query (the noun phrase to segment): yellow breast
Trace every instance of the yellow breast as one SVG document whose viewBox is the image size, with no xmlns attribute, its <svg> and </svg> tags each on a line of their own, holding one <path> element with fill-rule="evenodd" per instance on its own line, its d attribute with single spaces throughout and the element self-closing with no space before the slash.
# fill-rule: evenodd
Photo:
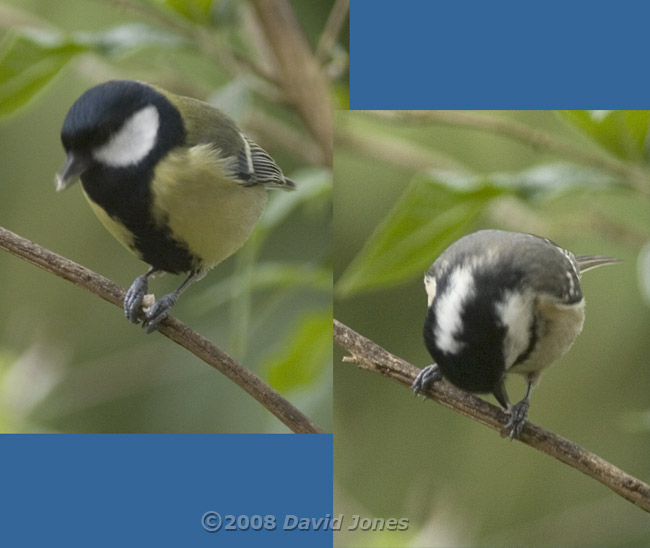
<svg viewBox="0 0 650 548">
<path fill-rule="evenodd" d="M 262 213 L 267 199 L 265 187 L 261 186 L 245 187 L 226 175 L 224 161 L 211 145 L 205 144 L 173 151 L 156 166 L 152 211 L 155 221 L 169 227 L 174 237 L 186 243 L 192 253 L 201 259 L 203 267 L 210 268 L 233 254 L 245 243 Z"/>
</svg>

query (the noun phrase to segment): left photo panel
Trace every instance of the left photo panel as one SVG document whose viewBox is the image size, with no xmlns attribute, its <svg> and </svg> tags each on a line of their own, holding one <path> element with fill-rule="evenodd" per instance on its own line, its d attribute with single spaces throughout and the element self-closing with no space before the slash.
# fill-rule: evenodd
<svg viewBox="0 0 650 548">
<path fill-rule="evenodd" d="M 2 5 L 0 69 L 0 136 L 4 187 L 0 208 L 2 238 L 0 303 L 5 312 L 0 320 L 1 374 L 4 393 L 0 423 L 4 432 L 133 433 L 247 433 L 332 432 L 332 110 L 347 107 L 347 10 L 334 1 L 310 9 L 287 2 L 148 2 L 92 3 L 70 0 L 57 4 L 35 0 Z"/>
<path fill-rule="evenodd" d="M 81 0 L 0 0 L 0 310 L 0 450 L 12 481 L 1 510 L 10 525 L 0 535 L 2 545 L 34 545 L 65 536 L 70 546 L 115 545 L 126 533 L 139 544 L 174 545 L 222 542 L 230 546 L 303 546 L 331 546 L 332 478 L 333 409 L 332 344 L 333 111 L 349 108 L 349 1 L 329 0 L 315 4 L 282 0 L 136 0 L 97 2 Z M 35 500 L 48 501 L 50 526 L 26 533 Z M 98 516 L 110 516 L 112 533 L 99 541 L 94 534 L 107 525 Z"/>
</svg>

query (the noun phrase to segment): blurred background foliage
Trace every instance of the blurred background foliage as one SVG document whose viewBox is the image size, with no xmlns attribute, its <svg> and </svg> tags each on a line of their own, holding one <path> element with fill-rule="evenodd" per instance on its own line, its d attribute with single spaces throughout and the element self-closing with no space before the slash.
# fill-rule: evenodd
<svg viewBox="0 0 650 548">
<path fill-rule="evenodd" d="M 422 368 L 432 362 L 421 337 L 427 303 L 422 276 L 440 252 L 462 235 L 481 228 L 498 228 L 544 235 L 576 253 L 610 255 L 624 259 L 624 263 L 585 274 L 582 282 L 588 310 L 584 330 L 571 351 L 545 374 L 532 396 L 530 420 L 578 443 L 646 482 L 650 481 L 650 369 L 647 364 L 650 353 L 650 169 L 649 111 L 582 111 L 557 112 L 361 111 L 335 113 L 334 277 L 336 318 L 395 354 Z M 516 546 L 650 546 L 650 531 L 647 515 L 590 478 L 522 444 L 501 439 L 495 432 L 431 402 L 424 403 L 404 387 L 340 362 L 344 354 L 337 347 L 334 358 L 335 514 L 410 519 L 408 531 L 335 532 L 335 547 Z M 526 392 L 521 377 L 507 380 L 514 401 Z"/>
<path fill-rule="evenodd" d="M 180 300 L 173 313 L 256 372 L 326 430 L 331 430 L 331 318 L 332 314 L 331 241 L 332 219 L 331 150 L 319 139 L 301 105 L 284 82 L 284 68 L 274 55 L 274 38 L 259 1 L 213 0 L 3 0 L 0 4 L 0 162 L 2 173 L 1 225 L 127 286 L 146 266 L 125 251 L 97 222 L 78 188 L 62 195 L 55 195 L 53 177 L 65 160 L 58 133 L 68 108 L 86 88 L 116 77 L 152 82 L 178 93 L 204 99 L 228 112 L 251 137 L 272 154 L 286 173 L 300 183 L 296 193 L 272 193 L 263 219 L 243 250 L 216 268 Z M 8 254 L 0 252 L 0 431 L 10 432 L 286 432 L 286 428 L 236 385 L 160 335 L 148 336 L 125 320 L 120 310 Z M 331 109 L 348 107 L 347 1 L 301 2 L 277 1 L 292 12 L 323 83 L 320 120 L 331 120 Z M 158 296 L 178 286 L 177 276 L 155 279 L 152 289 Z"/>
</svg>

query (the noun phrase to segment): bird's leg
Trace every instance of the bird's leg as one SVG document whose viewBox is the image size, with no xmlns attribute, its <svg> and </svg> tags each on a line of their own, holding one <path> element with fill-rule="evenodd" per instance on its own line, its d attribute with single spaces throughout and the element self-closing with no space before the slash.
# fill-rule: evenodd
<svg viewBox="0 0 650 548">
<path fill-rule="evenodd" d="M 493 390 L 493 394 L 497 400 L 507 412 L 511 407 L 507 393 L 505 389 L 504 379 L 502 378 Z"/>
<path fill-rule="evenodd" d="M 537 380 L 537 376 L 529 376 L 528 381 L 528 385 L 526 394 L 524 398 L 509 409 L 510 418 L 506 426 L 508 433 L 509 439 L 518 439 L 528 418 L 528 413 L 530 401 L 530 395 Z"/>
<path fill-rule="evenodd" d="M 426 399 L 427 395 L 426 392 L 428 391 L 432 384 L 442 378 L 442 374 L 439 368 L 436 364 L 431 364 L 420 371 L 412 383 L 411 387 L 415 395 L 423 395 Z"/>
<path fill-rule="evenodd" d="M 148 278 L 157 271 L 155 268 L 151 267 L 146 273 L 136 278 L 128 290 L 125 296 L 123 306 L 125 316 L 133 323 L 139 323 L 141 320 L 141 309 L 142 301 L 148 290 Z"/>
<path fill-rule="evenodd" d="M 194 282 L 202 278 L 205 272 L 201 271 L 193 271 L 177 290 L 171 293 L 165 295 L 158 299 L 145 314 L 146 318 L 143 325 L 147 333 L 153 332 L 162 321 L 168 316 L 171 309 L 174 305 L 181 294 Z"/>
</svg>

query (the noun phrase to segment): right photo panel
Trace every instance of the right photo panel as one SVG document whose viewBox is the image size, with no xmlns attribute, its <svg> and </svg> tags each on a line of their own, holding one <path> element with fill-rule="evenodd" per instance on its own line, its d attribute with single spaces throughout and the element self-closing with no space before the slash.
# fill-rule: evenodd
<svg viewBox="0 0 650 548">
<path fill-rule="evenodd" d="M 649 141 L 650 111 L 381 111 L 337 111 L 335 115 L 334 330 L 334 545 L 338 547 L 539 546 L 648 545 L 650 537 L 643 509 L 647 506 L 648 404 L 650 337 L 650 214 L 645 166 Z"/>
</svg>

